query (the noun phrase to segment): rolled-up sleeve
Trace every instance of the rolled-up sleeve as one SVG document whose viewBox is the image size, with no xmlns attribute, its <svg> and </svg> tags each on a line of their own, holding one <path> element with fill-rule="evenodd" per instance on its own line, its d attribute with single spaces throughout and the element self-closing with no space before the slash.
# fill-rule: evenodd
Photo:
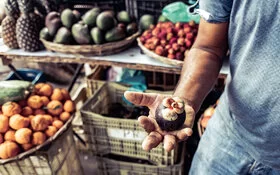
<svg viewBox="0 0 280 175">
<path fill-rule="evenodd" d="M 199 3 L 199 8 L 197 11 L 200 16 L 208 22 L 213 23 L 218 23 L 225 22 L 229 21 L 233 2 L 232 1 L 234 0 L 200 0 Z"/>
</svg>

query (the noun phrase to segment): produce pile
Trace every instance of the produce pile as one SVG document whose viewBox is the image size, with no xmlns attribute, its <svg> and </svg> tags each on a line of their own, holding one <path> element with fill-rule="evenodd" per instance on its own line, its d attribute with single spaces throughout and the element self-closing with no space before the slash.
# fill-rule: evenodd
<svg viewBox="0 0 280 175">
<path fill-rule="evenodd" d="M 9 97 L 0 99 L 2 103 L 5 102 L 0 108 L 0 158 L 5 159 L 13 157 L 36 146 L 44 143 L 49 138 L 55 135 L 56 132 L 70 119 L 72 114 L 75 110 L 75 105 L 70 96 L 67 90 L 59 88 L 55 88 L 51 85 L 47 83 L 39 83 L 34 86 L 33 90 L 25 99 L 18 101 L 14 100 L 12 101 L 8 101 Z M 23 97 L 21 89 L 24 89 L 18 84 L 12 84 L 7 81 L 5 82 L 6 90 L 5 87 L 1 89 L 1 93 L 11 94 L 11 99 L 18 99 Z"/>
<path fill-rule="evenodd" d="M 76 10 L 67 9 L 63 10 L 61 14 L 57 12 L 52 12 L 47 15 L 45 19 L 45 28 L 41 30 L 40 34 L 40 38 L 60 44 L 82 45 L 91 44 L 100 44 L 122 40 L 129 36 L 135 34 L 138 30 L 137 25 L 134 19 L 125 11 L 121 11 L 116 14 L 112 11 L 101 11 L 101 8 L 96 7 L 89 10 L 84 14 L 82 15 Z"/>
<path fill-rule="evenodd" d="M 155 25 L 150 25 L 150 28 L 148 30 L 144 31 L 140 38 L 140 42 L 148 49 L 156 53 L 157 55 L 170 58 L 170 59 L 174 59 L 178 60 L 183 61 L 185 56 L 185 52 L 191 48 L 196 38 L 198 30 L 198 25 L 193 21 L 187 23 L 183 23 L 177 22 L 179 23 L 165 22 L 160 22 Z"/>
</svg>

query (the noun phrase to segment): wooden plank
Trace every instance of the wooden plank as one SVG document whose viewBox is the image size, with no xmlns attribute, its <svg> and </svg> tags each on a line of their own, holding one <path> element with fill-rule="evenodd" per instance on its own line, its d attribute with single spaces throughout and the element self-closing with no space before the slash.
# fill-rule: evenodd
<svg viewBox="0 0 280 175">
<path fill-rule="evenodd" d="M 2 60 L 9 61 L 14 61 L 18 60 L 22 61 L 39 62 L 66 63 L 77 63 L 79 64 L 84 63 L 88 63 L 93 65 L 116 66 L 133 69 L 139 70 L 159 72 L 166 73 L 171 73 L 180 74 L 181 70 L 181 67 L 166 64 L 154 59 L 149 57 L 146 55 L 141 53 L 139 47 L 133 47 L 126 50 L 117 54 L 106 56 L 96 56 L 72 54 L 67 54 L 52 52 L 45 50 L 40 51 L 36 52 L 26 52 L 19 49 L 10 49 L 4 45 L 2 39 L 0 39 L 0 59 L 2 56 Z M 228 69 L 228 64 L 226 61 L 221 71 L 221 74 L 228 74 L 229 70 Z"/>
</svg>

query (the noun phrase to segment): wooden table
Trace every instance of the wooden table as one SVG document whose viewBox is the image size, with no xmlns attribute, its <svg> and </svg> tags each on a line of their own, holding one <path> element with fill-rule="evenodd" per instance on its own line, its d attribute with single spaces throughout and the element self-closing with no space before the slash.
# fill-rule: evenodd
<svg viewBox="0 0 280 175">
<path fill-rule="evenodd" d="M 173 73 L 180 74 L 181 68 L 163 63 L 153 59 L 141 53 L 140 49 L 137 47 L 133 47 L 127 50 L 120 53 L 114 55 L 104 56 L 88 56 L 82 55 L 66 54 L 51 52 L 46 50 L 35 52 L 26 52 L 20 49 L 10 49 L 4 45 L 2 39 L 0 39 L 0 57 L 3 62 L 7 64 L 17 60 L 33 62 L 41 62 L 64 63 L 76 63 L 80 64 L 83 63 L 87 63 L 93 65 L 116 66 L 138 70 L 153 71 L 165 73 Z M 220 73 L 225 75 L 228 74 L 228 60 L 224 64 Z"/>
</svg>

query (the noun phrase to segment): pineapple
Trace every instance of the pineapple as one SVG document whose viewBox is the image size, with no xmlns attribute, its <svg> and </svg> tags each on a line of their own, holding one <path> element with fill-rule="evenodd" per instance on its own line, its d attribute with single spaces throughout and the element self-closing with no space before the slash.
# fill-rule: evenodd
<svg viewBox="0 0 280 175">
<path fill-rule="evenodd" d="M 41 27 L 39 23 L 40 19 L 35 15 L 38 15 L 34 13 L 34 7 L 33 0 L 18 0 L 18 3 L 21 14 L 17 21 L 16 26 L 16 32 L 18 44 L 20 48 L 26 51 L 30 51 L 33 52 L 38 50 L 41 48 L 41 44 L 39 39 L 39 35 Z"/>
<path fill-rule="evenodd" d="M 2 36 L 4 44 L 8 46 L 9 48 L 13 48 L 14 49 L 19 48 L 17 41 L 16 34 L 16 23 L 19 13 L 18 7 L 17 0 L 6 0 L 5 4 L 5 8 L 7 16 L 6 16 L 2 22 Z"/>
</svg>

